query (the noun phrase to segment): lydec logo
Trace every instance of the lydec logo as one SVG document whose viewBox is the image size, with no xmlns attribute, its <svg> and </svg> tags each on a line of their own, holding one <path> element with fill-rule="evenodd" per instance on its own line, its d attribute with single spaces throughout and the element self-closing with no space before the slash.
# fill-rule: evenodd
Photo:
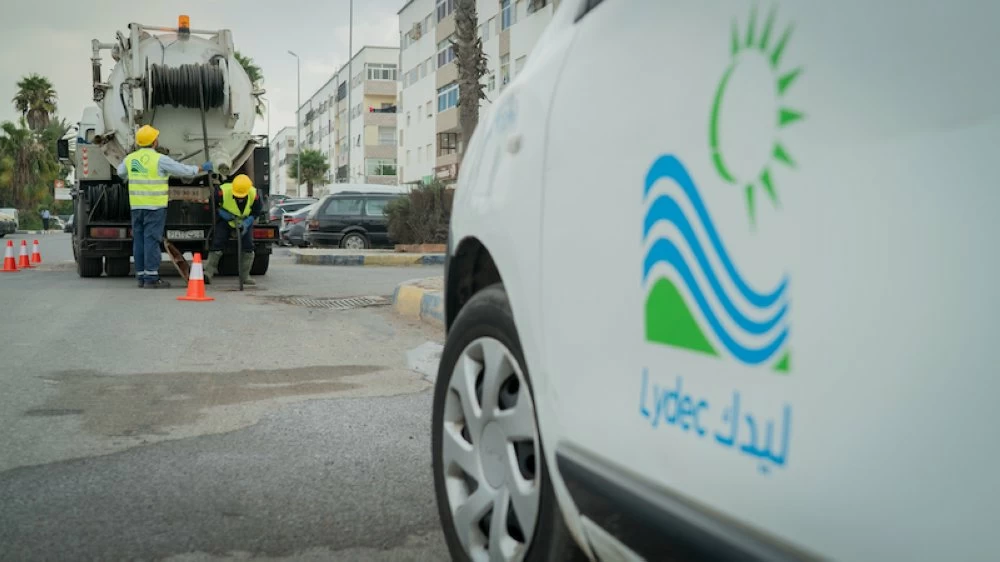
<svg viewBox="0 0 1000 562">
<path fill-rule="evenodd" d="M 642 278 L 646 293 L 645 312 L 645 336 L 647 341 L 719 357 L 727 357 L 749 366 L 766 366 L 779 373 L 790 372 L 789 333 L 789 281 L 786 275 L 774 286 L 760 287 L 747 277 L 723 239 L 695 181 L 677 154 L 667 154 L 656 159 L 647 172 L 643 190 L 645 210 L 643 237 L 645 253 Z M 787 71 L 779 69 L 793 30 L 789 25 L 780 35 L 775 32 L 776 13 L 773 9 L 759 30 L 755 8 L 743 34 L 734 20 L 731 37 L 731 60 L 717 87 L 709 119 L 709 157 L 723 188 L 735 186 L 745 200 L 748 214 L 747 235 L 754 236 L 759 215 L 757 207 L 758 192 L 763 191 L 775 209 L 781 209 L 772 168 L 775 164 L 794 167 L 793 159 L 780 140 L 781 130 L 805 118 L 802 112 L 785 106 L 781 101 L 803 71 L 799 68 Z"/>
</svg>

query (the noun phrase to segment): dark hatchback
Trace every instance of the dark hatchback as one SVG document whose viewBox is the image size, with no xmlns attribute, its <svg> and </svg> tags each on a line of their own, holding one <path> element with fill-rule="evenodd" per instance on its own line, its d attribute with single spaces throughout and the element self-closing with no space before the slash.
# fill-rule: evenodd
<svg viewBox="0 0 1000 562">
<path fill-rule="evenodd" d="M 344 192 L 328 195 L 315 205 L 309 214 L 305 236 L 305 240 L 310 246 L 319 247 L 337 246 L 350 249 L 363 249 L 389 244 L 388 221 L 385 212 L 388 203 L 402 196 L 397 194 L 359 192 Z"/>
</svg>

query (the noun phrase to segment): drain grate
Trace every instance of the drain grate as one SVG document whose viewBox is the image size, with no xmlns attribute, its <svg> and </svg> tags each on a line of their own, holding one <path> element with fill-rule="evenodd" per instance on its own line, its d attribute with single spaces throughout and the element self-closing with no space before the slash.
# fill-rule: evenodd
<svg viewBox="0 0 1000 562">
<path fill-rule="evenodd" d="M 315 308 L 337 310 L 347 310 L 361 308 L 380 306 L 386 306 L 390 304 L 389 298 L 378 296 L 366 296 L 354 297 L 332 298 L 291 296 L 281 296 L 277 297 L 270 297 L 269 300 L 282 303 L 310 308 Z"/>
</svg>

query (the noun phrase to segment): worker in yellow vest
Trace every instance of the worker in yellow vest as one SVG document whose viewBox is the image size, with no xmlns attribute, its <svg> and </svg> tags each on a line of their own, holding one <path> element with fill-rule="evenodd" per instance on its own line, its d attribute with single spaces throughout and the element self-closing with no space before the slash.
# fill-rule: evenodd
<svg viewBox="0 0 1000 562">
<path fill-rule="evenodd" d="M 145 124 L 136 133 L 137 150 L 126 156 L 117 169 L 118 176 L 127 182 L 130 207 L 133 241 L 133 254 L 138 288 L 169 288 L 169 283 L 158 278 L 161 259 L 161 242 L 163 238 L 168 204 L 168 181 L 171 176 L 194 177 L 202 171 L 207 172 L 213 170 L 210 161 L 199 167 L 181 164 L 157 151 L 159 130 Z"/>
<path fill-rule="evenodd" d="M 217 272 L 224 249 L 232 231 L 236 230 L 241 238 L 242 254 L 239 258 L 240 262 L 239 267 L 244 285 L 256 285 L 249 275 L 254 259 L 254 251 L 252 229 L 254 218 L 262 213 L 262 202 L 250 178 L 243 173 L 235 177 L 232 182 L 221 185 L 216 194 L 216 206 L 218 213 L 211 246 L 204 273 L 205 283 L 211 283 L 211 279 Z"/>
</svg>

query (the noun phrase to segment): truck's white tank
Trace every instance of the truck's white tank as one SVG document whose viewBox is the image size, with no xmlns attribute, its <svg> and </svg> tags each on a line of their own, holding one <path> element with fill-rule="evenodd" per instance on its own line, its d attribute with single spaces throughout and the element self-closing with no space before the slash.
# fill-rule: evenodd
<svg viewBox="0 0 1000 562">
<path fill-rule="evenodd" d="M 231 55 L 231 46 L 224 45 L 229 34 L 207 38 L 194 35 L 179 36 L 175 33 L 150 34 L 143 31 L 138 40 L 140 67 L 137 72 L 127 72 L 126 65 L 132 65 L 133 55 L 130 49 L 122 52 L 106 83 L 110 85 L 99 105 L 104 130 L 97 133 L 107 139 L 102 145 L 102 150 L 113 165 L 117 166 L 133 148 L 134 130 L 130 131 L 128 112 L 122 98 L 128 98 L 130 87 L 121 88 L 129 74 L 148 77 L 151 65 L 158 64 L 174 68 L 187 64 L 209 64 L 215 58 L 225 77 L 225 101 L 221 108 L 209 109 L 206 118 L 211 159 L 217 171 L 237 170 L 251 155 L 254 144 L 251 136 L 255 118 L 255 108 L 251 82 L 245 71 Z M 159 144 L 170 156 L 187 164 L 198 165 L 204 162 L 201 115 L 198 109 L 171 106 L 149 107 L 149 85 L 143 93 L 132 98 L 141 100 L 142 116 L 135 121 L 135 128 L 148 123 L 160 130 Z"/>
</svg>

